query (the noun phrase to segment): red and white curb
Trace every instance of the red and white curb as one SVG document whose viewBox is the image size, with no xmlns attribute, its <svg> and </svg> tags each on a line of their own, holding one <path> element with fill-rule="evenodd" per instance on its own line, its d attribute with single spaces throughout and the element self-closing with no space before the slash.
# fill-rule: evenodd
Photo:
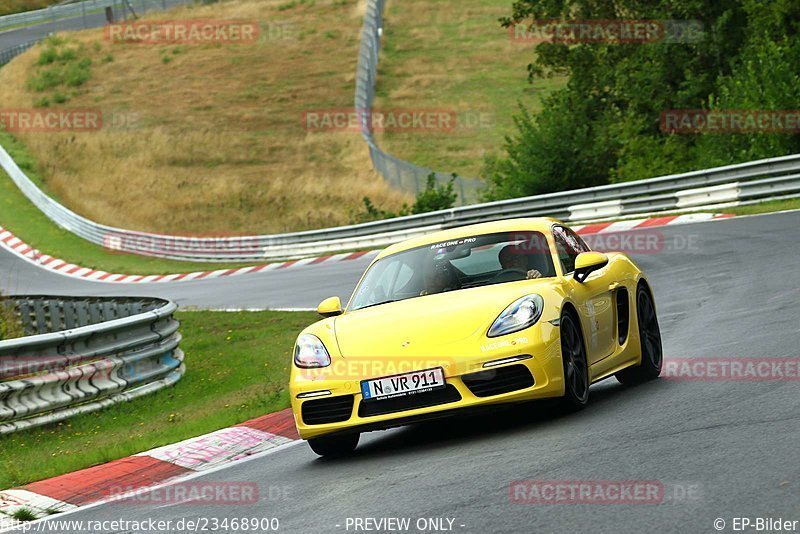
<svg viewBox="0 0 800 534">
<path fill-rule="evenodd" d="M 248 267 L 210 271 L 162 275 L 131 275 L 110 273 L 76 265 L 40 252 L 18 238 L 8 230 L 0 227 L 0 245 L 21 258 L 37 266 L 62 275 L 96 282 L 125 284 L 182 282 L 211 279 L 282 270 L 307 265 L 325 264 L 362 258 L 370 259 L 379 254 L 378 250 L 351 252 Z M 683 224 L 729 218 L 734 215 L 705 213 L 690 214 L 597 223 L 584 225 L 570 225 L 579 235 L 588 235 L 621 232 L 644 228 Z"/>
<path fill-rule="evenodd" d="M 230 269 L 223 269 L 212 271 L 158 275 L 134 275 L 110 273 L 76 265 L 40 252 L 21 240 L 8 230 L 0 226 L 0 245 L 19 257 L 37 266 L 62 275 L 96 282 L 129 284 L 136 283 L 161 283 L 210 279 L 279 270 L 306 265 L 312 265 L 358 259 L 364 257 L 374 257 L 379 251 L 365 251 L 351 252 L 261 265 Z"/>
<path fill-rule="evenodd" d="M 205 472 L 219 469 L 241 460 L 266 453 L 299 440 L 291 410 L 286 409 L 232 427 L 83 470 L 0 492 L 0 531 L 19 525 L 12 516 L 20 510 L 26 510 L 38 518 L 42 518 L 98 503 L 120 500 L 123 496 L 138 495 L 150 489 L 181 482 Z"/>
</svg>

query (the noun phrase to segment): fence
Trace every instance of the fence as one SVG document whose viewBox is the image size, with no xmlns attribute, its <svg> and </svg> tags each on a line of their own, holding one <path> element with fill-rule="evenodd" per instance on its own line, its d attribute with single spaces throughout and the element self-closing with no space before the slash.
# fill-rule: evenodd
<svg viewBox="0 0 800 534">
<path fill-rule="evenodd" d="M 381 150 L 375 139 L 370 118 L 374 99 L 384 12 L 385 0 L 368 0 L 363 22 L 356 77 L 355 108 L 359 113 L 361 134 L 368 146 L 373 167 L 386 181 L 396 188 L 415 194 L 424 189 L 429 175 L 434 172 L 437 183 L 442 184 L 447 183 L 452 177 L 453 173 L 436 171 L 404 161 Z M 458 204 L 463 205 L 477 200 L 479 191 L 483 183 L 480 179 L 457 177 L 454 182 L 454 189 L 458 196 Z"/>
<path fill-rule="evenodd" d="M 172 315 L 178 307 L 172 302 L 150 298 L 11 297 L 0 301 L 0 305 L 13 306 L 29 337 L 0 341 L 0 435 L 59 421 L 78 414 L 86 413 L 152 393 L 177 382 L 184 373 L 183 354 L 178 346 L 181 339 L 178 322 Z"/>
</svg>

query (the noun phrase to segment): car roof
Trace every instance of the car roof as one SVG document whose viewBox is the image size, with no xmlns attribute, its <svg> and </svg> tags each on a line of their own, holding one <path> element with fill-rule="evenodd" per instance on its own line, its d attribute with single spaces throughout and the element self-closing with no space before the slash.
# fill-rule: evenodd
<svg viewBox="0 0 800 534">
<path fill-rule="evenodd" d="M 468 225 L 435 232 L 421 236 L 408 239 L 390 246 L 385 249 L 377 256 L 376 260 L 386 256 L 421 246 L 473 236 L 495 233 L 531 231 L 537 231 L 547 234 L 553 224 L 564 224 L 557 220 L 547 217 L 515 218 Z"/>
</svg>

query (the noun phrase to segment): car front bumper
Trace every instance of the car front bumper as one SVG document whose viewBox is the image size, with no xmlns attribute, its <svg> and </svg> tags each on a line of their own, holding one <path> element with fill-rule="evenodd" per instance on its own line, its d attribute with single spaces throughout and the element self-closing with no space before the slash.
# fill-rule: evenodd
<svg viewBox="0 0 800 534">
<path fill-rule="evenodd" d="M 365 374 L 328 372 L 306 373 L 294 370 L 290 387 L 292 408 L 298 432 L 304 440 L 337 433 L 370 431 L 390 428 L 413 422 L 494 405 L 561 396 L 565 390 L 558 327 L 547 326 L 545 335 L 536 335 L 534 342 L 514 334 L 493 340 L 482 348 L 482 353 L 476 356 L 440 358 L 445 374 L 446 387 L 432 392 L 414 394 L 390 400 L 363 400 L 360 388 L 361 380 L 386 376 L 392 373 Z M 433 366 L 426 364 L 404 371 L 421 370 Z"/>
</svg>

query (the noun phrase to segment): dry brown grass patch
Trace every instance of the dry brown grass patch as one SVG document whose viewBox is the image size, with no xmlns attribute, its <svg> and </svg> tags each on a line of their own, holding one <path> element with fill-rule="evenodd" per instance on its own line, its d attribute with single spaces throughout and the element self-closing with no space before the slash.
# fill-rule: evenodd
<svg viewBox="0 0 800 534">
<path fill-rule="evenodd" d="M 30 133 L 18 134 L 40 165 L 47 190 L 77 212 L 103 223 L 147 231 L 196 234 L 225 234 L 282 232 L 349 223 L 351 211 L 359 209 L 365 195 L 385 208 L 396 208 L 410 199 L 390 189 L 371 169 L 368 152 L 358 133 L 307 132 L 301 118 L 306 109 L 352 108 L 360 20 L 356 1 L 320 0 L 287 8 L 287 1 L 235 0 L 212 5 L 157 14 L 153 18 L 167 20 L 186 18 L 255 19 L 262 25 L 262 39 L 254 45 L 129 45 L 107 43 L 102 30 L 85 31 L 68 38 L 85 45 L 84 54 L 92 59 L 92 77 L 84 86 L 69 92 L 69 102 L 55 108 L 102 108 L 106 125 L 100 132 Z M 7 109 L 32 107 L 41 95 L 24 88 L 41 52 L 40 46 L 0 70 L 0 100 Z M 282 25 L 289 39 L 270 39 L 270 25 Z M 124 121 L 124 127 L 113 127 L 111 117 Z"/>
</svg>

